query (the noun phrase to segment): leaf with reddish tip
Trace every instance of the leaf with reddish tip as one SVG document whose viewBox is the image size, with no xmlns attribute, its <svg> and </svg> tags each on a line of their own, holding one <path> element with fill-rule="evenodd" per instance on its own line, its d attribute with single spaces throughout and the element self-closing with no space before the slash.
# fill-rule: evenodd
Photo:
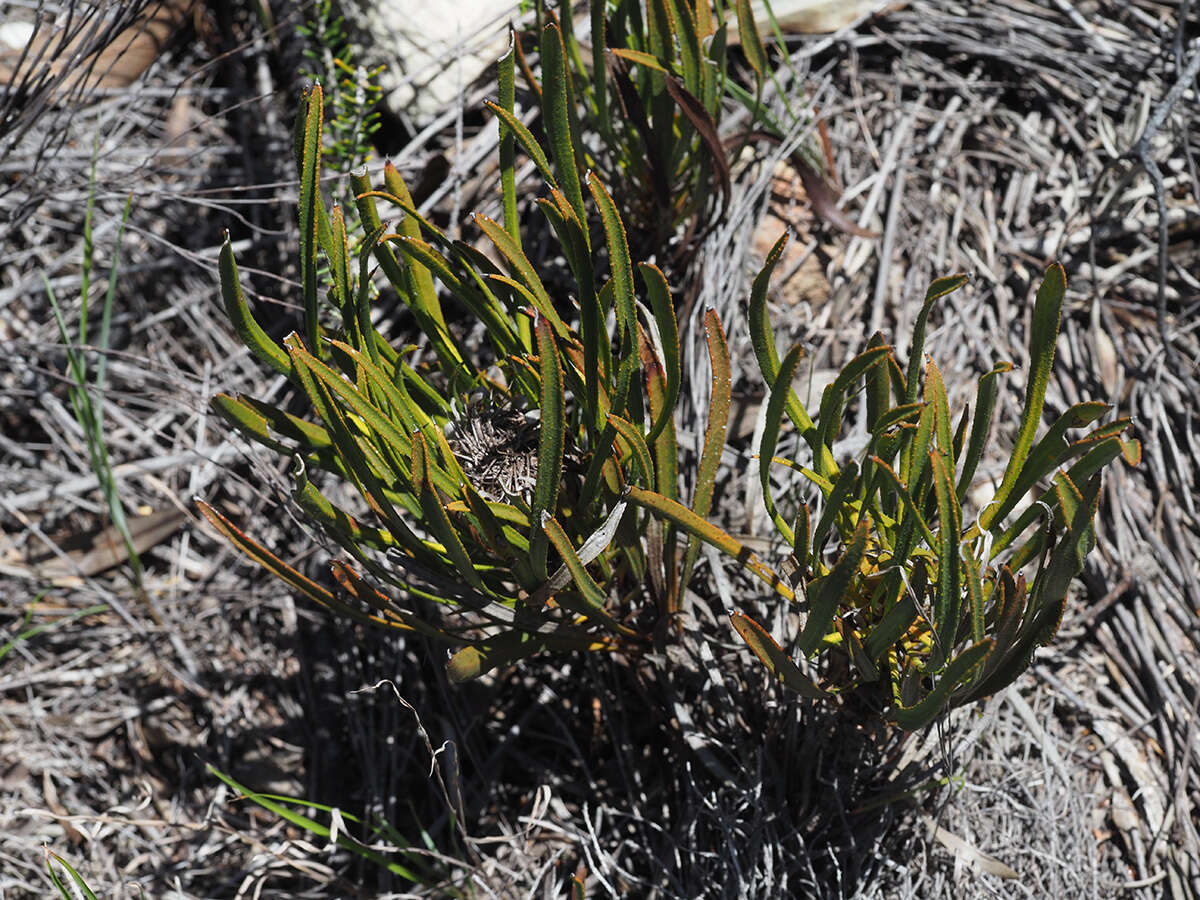
<svg viewBox="0 0 1200 900">
<path fill-rule="evenodd" d="M 827 695 L 807 677 L 766 630 L 754 620 L 740 613 L 736 612 L 731 615 L 732 624 L 737 632 L 772 675 L 790 689 L 809 699 L 820 699 Z"/>
</svg>

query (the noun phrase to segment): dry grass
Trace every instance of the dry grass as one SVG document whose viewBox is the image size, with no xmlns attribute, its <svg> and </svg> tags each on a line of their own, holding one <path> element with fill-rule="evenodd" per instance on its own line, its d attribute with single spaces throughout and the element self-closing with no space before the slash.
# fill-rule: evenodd
<svg viewBox="0 0 1200 900">
<path fill-rule="evenodd" d="M 1057 639 L 1016 687 L 924 736 L 878 732 L 868 709 L 808 710 L 774 689 L 724 625 L 722 609 L 750 606 L 778 624 L 781 616 L 733 574 L 703 566 L 683 641 L 663 660 L 548 659 L 463 688 L 448 686 L 432 648 L 358 633 L 300 606 L 190 519 L 146 551 L 146 598 L 137 598 L 119 568 L 50 580 L 25 564 L 73 550 L 107 523 L 67 397 L 62 351 L 39 280 L 44 272 L 64 298 L 76 290 L 87 166 L 99 132 L 97 246 L 102 270 L 126 193 L 136 193 L 110 371 L 108 440 L 129 510 L 186 511 L 193 493 L 235 507 L 270 545 L 316 572 L 323 550 L 287 510 L 287 480 L 206 416 L 206 399 L 219 390 L 279 392 L 231 343 L 215 297 L 214 255 L 222 228 L 231 227 L 260 305 L 285 330 L 291 313 L 289 128 L 297 54 L 292 7 L 278 9 L 275 36 L 250 19 L 208 13 L 160 57 L 137 89 L 91 96 L 69 114 L 35 116 L 18 142 L 0 143 L 0 525 L 0 635 L 57 622 L 0 658 L 0 894 L 46 897 L 42 843 L 76 862 L 99 895 L 183 897 L 404 895 L 410 889 L 236 799 L 203 771 L 208 761 L 260 789 L 299 795 L 390 820 L 413 842 L 425 829 L 448 859 L 430 863 L 478 896 L 560 896 L 580 865 L 592 896 L 726 897 L 1193 896 L 1200 892 L 1198 554 L 1196 259 L 1200 190 L 1195 176 L 1194 83 L 1169 109 L 1163 101 L 1200 50 L 1187 4 L 999 0 L 964 11 L 946 0 L 919 0 L 831 38 L 797 40 L 794 78 L 827 121 L 847 210 L 881 239 L 846 238 L 816 222 L 770 160 L 742 167 L 734 219 L 710 239 L 686 341 L 694 342 L 705 305 L 717 307 L 740 359 L 744 436 L 730 448 L 724 509 L 740 530 L 754 531 L 742 478 L 758 400 L 740 312 L 763 236 L 789 223 L 795 230 L 794 279 L 776 290 L 778 328 L 809 346 L 816 380 L 863 346 L 873 329 L 903 336 L 931 276 L 971 270 L 974 283 L 943 306 L 929 345 L 948 381 L 968 385 L 998 357 L 1022 362 L 1030 289 L 1049 260 L 1061 258 L 1073 279 L 1049 403 L 1056 412 L 1083 397 L 1105 398 L 1136 419 L 1146 458 L 1108 480 L 1097 549 Z M 442 220 L 495 201 L 488 132 L 469 114 L 449 117 L 397 157 L 413 174 L 443 155 L 452 174 L 426 201 Z M 698 353 L 693 403 L 680 440 L 702 420 L 706 374 Z M 1017 881 L 979 873 L 970 861 L 987 857 L 1017 870 Z M 98 602 L 109 610 L 73 622 L 60 618 Z M 1157 121 L 1146 155 L 1123 157 Z M 1147 157 L 1165 176 L 1160 199 L 1145 165 Z M 1166 221 L 1166 264 L 1159 253 L 1159 217 Z"/>
</svg>

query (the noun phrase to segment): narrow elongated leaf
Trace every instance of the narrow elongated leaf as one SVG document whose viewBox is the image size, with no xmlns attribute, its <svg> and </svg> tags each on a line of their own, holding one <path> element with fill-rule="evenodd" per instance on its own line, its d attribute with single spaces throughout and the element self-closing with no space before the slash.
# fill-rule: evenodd
<svg viewBox="0 0 1200 900">
<path fill-rule="evenodd" d="M 729 352 L 724 330 L 716 312 L 711 308 L 705 311 L 704 324 L 712 374 L 709 404 L 709 412 L 704 443 L 697 471 L 697 478 L 691 508 L 699 517 L 706 519 L 710 512 L 715 490 L 716 478 L 726 437 L 731 404 L 731 373 Z M 690 535 L 680 578 L 680 589 L 685 591 L 700 550 L 700 540 Z"/>
<path fill-rule="evenodd" d="M 663 400 L 663 408 L 654 420 L 646 442 L 653 444 L 667 425 L 677 405 L 681 381 L 679 350 L 679 338 L 674 306 L 666 278 L 658 267 L 641 262 L 639 269 L 650 300 L 650 304 L 661 343 L 663 369 L 665 377 L 665 396 Z"/>
<path fill-rule="evenodd" d="M 747 61 L 755 72 L 756 92 L 761 95 L 764 80 L 769 66 L 765 49 L 759 36 L 755 23 L 749 0 L 736 0 L 736 12 L 738 32 Z"/>
<path fill-rule="evenodd" d="M 514 132 L 502 120 L 500 127 L 499 159 L 504 213 L 504 226 L 514 241 L 520 246 L 520 226 L 516 198 Z M 498 60 L 498 93 L 499 107 L 511 114 L 514 108 L 515 91 L 514 62 L 515 53 L 514 46 L 516 34 L 510 29 L 508 51 Z"/>
<path fill-rule="evenodd" d="M 229 235 L 226 231 L 219 256 L 219 268 L 222 296 L 227 314 L 243 344 L 258 358 L 276 371 L 294 380 L 295 376 L 286 352 L 264 332 L 252 315 L 245 300 Z"/>
<path fill-rule="evenodd" d="M 1093 401 L 1077 403 L 1064 412 L 1031 450 L 1008 495 L 993 511 L 993 521 L 1002 522 L 1015 507 L 1018 501 L 1042 479 L 1065 461 L 1072 449 L 1067 442 L 1065 436 L 1068 429 L 1086 426 L 1097 419 L 1109 409 L 1108 404 Z"/>
<path fill-rule="evenodd" d="M 923 356 L 926 331 L 929 313 L 935 301 L 960 288 L 968 282 L 969 276 L 962 274 L 935 279 L 928 289 L 923 304 L 915 321 L 906 378 L 906 403 L 916 402 L 919 386 L 918 377 Z"/>
<path fill-rule="evenodd" d="M 792 380 L 803 353 L 803 347 L 798 344 L 791 349 L 778 369 L 773 380 L 764 421 L 763 433 L 759 449 L 759 473 L 765 505 L 779 532 L 789 544 L 794 541 L 794 532 L 777 510 L 771 485 L 770 470 L 779 436 L 784 409 L 792 392 Z"/>
<path fill-rule="evenodd" d="M 762 563 L 750 549 L 721 529 L 700 517 L 683 505 L 660 494 L 631 485 L 625 493 L 626 499 L 646 509 L 658 517 L 672 522 L 689 534 L 697 537 L 738 561 L 742 566 L 773 588 L 776 592 L 789 601 L 794 599 L 794 594 L 783 579 Z"/>
<path fill-rule="evenodd" d="M 615 416 L 609 413 L 606 420 L 615 428 L 617 433 L 625 442 L 629 448 L 632 460 L 641 479 L 642 483 L 647 489 L 654 490 L 655 486 L 655 468 L 645 438 L 640 429 L 621 417 Z"/>
<path fill-rule="evenodd" d="M 1008 505 L 1008 497 L 1015 489 L 1033 443 L 1041 419 L 1046 391 L 1053 366 L 1055 347 L 1066 289 L 1066 278 L 1062 265 L 1054 264 L 1049 267 L 1037 293 L 1031 325 L 1030 344 L 1030 364 L 1026 395 L 1021 424 L 1003 480 L 994 500 L 981 514 L 980 521 L 983 529 L 990 529 L 1001 521 L 999 511 Z"/>
<path fill-rule="evenodd" d="M 931 357 L 927 360 L 924 396 L 926 403 L 932 404 L 934 411 L 934 429 L 937 449 L 948 456 L 949 469 L 953 474 L 954 468 L 952 425 L 949 409 L 949 405 L 944 383 L 939 370 Z"/>
<path fill-rule="evenodd" d="M 608 596 L 586 570 L 565 532 L 557 521 L 547 513 L 542 513 L 543 529 L 567 568 L 583 602 L 578 604 L 568 595 L 558 594 L 557 599 L 562 606 L 613 632 L 629 638 L 641 638 L 637 632 L 614 619 L 604 606 Z"/>
<path fill-rule="evenodd" d="M 558 183 L 550 163 L 538 141 L 524 124 L 509 110 L 491 101 L 485 101 L 485 105 L 495 113 L 503 125 L 514 136 L 547 183 L 551 188 L 558 189 Z"/>
<path fill-rule="evenodd" d="M 538 463 L 533 506 L 533 521 L 540 523 L 530 535 L 532 561 L 535 573 L 544 580 L 548 577 L 547 568 L 547 542 L 540 524 L 542 513 L 555 514 L 559 488 L 562 481 L 565 424 L 563 374 L 555 340 L 549 321 L 540 315 L 534 325 L 538 349 L 541 384 L 541 425 L 539 434 Z"/>
<path fill-rule="evenodd" d="M 827 493 L 822 514 L 812 535 L 812 552 L 818 558 L 822 552 L 826 541 L 839 515 L 846 512 L 845 506 L 851 491 L 858 482 L 858 465 L 850 459 L 839 475 L 831 491 Z"/>
<path fill-rule="evenodd" d="M 389 624 L 377 617 L 371 617 L 341 602 L 327 589 L 307 577 L 249 537 L 225 517 L 203 501 L 195 499 L 196 505 L 211 525 L 242 553 L 301 594 L 316 603 L 334 612 L 364 623 Z"/>
<path fill-rule="evenodd" d="M 573 119 L 575 109 L 571 75 L 565 61 L 565 50 L 559 25 L 551 22 L 543 29 L 541 42 L 543 83 L 543 115 L 552 156 L 561 187 L 581 222 L 587 221 L 577 166 L 575 140 L 577 131 Z"/>
<path fill-rule="evenodd" d="M 951 465 L 944 452 L 935 448 L 930 451 L 930 461 L 939 519 L 939 527 L 937 548 L 938 566 L 934 607 L 933 626 L 936 637 L 935 652 L 942 655 L 935 657 L 934 669 L 952 652 L 960 621 L 962 599 L 959 544 L 961 531 L 961 513 L 953 487 Z"/>
<path fill-rule="evenodd" d="M 999 389 L 998 380 L 999 376 L 1012 370 L 1012 363 L 1000 362 L 979 379 L 976 406 L 957 487 L 958 499 L 961 505 L 971 485 L 979 462 L 982 458 L 990 431 L 992 418 Z"/>
<path fill-rule="evenodd" d="M 989 652 L 991 641 L 986 639 L 965 650 L 951 661 L 939 677 L 936 685 L 923 699 L 911 706 L 896 705 L 889 716 L 893 722 L 908 731 L 915 731 L 931 723 L 944 708 L 951 692 L 968 678 L 973 670 Z"/>
<path fill-rule="evenodd" d="M 320 162 L 322 152 L 321 135 L 323 112 L 323 95 L 321 86 L 315 83 L 306 96 L 306 105 L 302 103 L 301 109 L 305 110 L 302 143 L 299 210 L 300 222 L 300 262 L 306 342 L 319 354 L 318 287 L 318 263 L 317 258 L 318 236 L 318 207 L 324 209 L 319 190 Z"/>
<path fill-rule="evenodd" d="M 809 699 L 822 699 L 827 693 L 822 690 L 807 677 L 767 631 L 756 620 L 735 611 L 731 616 L 731 621 L 736 631 L 772 675 L 788 688 Z"/>
<path fill-rule="evenodd" d="M 810 656 L 829 632 L 839 605 L 845 600 L 847 591 L 858 570 L 866 549 L 867 540 L 870 533 L 870 518 L 864 515 L 842 557 L 835 565 L 828 575 L 815 582 L 809 592 L 810 607 L 808 619 L 796 643 L 797 653 L 806 657 Z"/>
</svg>

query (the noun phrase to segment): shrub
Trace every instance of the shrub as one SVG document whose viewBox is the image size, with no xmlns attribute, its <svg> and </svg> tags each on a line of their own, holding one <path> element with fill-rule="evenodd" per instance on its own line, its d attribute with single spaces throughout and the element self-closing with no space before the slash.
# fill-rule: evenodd
<svg viewBox="0 0 1200 900">
<path fill-rule="evenodd" d="M 934 301 L 966 283 L 963 275 L 934 282 L 917 319 L 905 369 L 879 335 L 836 376 L 813 418 L 790 387 L 802 353 L 795 347 L 780 362 L 766 311 L 767 284 L 787 238 L 777 242 L 753 287 L 747 316 L 755 354 L 770 391 L 759 465 L 767 512 L 791 551 L 785 579 L 709 520 L 730 407 L 730 362 L 722 323 L 711 310 L 704 319 L 712 373 L 709 419 L 688 506 L 682 502 L 674 418 L 682 377 L 675 311 L 667 278 L 652 264 L 633 264 L 624 210 L 603 176 L 580 173 L 584 154 L 567 57 L 578 52 L 553 19 L 542 32 L 542 102 L 545 146 L 513 115 L 514 50 L 500 62 L 502 223 L 477 215 L 474 221 L 494 257 L 441 231 L 417 211 L 398 170 L 387 164 L 379 187 L 362 170 L 351 175 L 363 237 L 351 255 L 344 212 L 326 208 L 319 191 L 323 102 L 319 85 L 306 94 L 297 122 L 304 329 L 278 344 L 259 327 L 246 304 L 229 240 L 220 253 L 221 294 L 240 339 L 261 361 L 288 378 L 311 405 L 311 420 L 246 396 L 214 398 L 215 410 L 250 439 L 295 460 L 295 501 L 346 555 L 332 565 L 337 592 L 296 571 L 202 502 L 203 514 L 237 546 L 310 599 L 357 621 L 423 635 L 454 648 L 448 674 L 460 681 L 544 650 L 643 650 L 667 635 L 702 545 L 708 541 L 794 606 L 803 624 L 786 653 L 753 618 L 733 613 L 733 626 L 772 673 L 794 690 L 815 700 L 860 688 L 884 690 L 892 722 L 919 728 L 944 709 L 991 694 L 1013 680 L 1058 627 L 1068 587 L 1091 549 L 1101 470 L 1121 454 L 1134 463 L 1140 450 L 1121 418 L 1070 442 L 1068 430 L 1097 422 L 1107 407 L 1086 401 L 1070 408 L 1036 441 L 1065 289 L 1063 269 L 1052 265 L 1037 296 L 1030 339 L 1031 373 L 1017 441 L 996 497 L 969 523 L 962 509 L 987 444 L 1000 376 L 1013 368 L 1002 362 L 980 378 L 975 412 L 952 417 L 940 371 L 923 361 L 925 327 Z M 517 142 L 532 160 L 548 191 L 536 201 L 575 281 L 570 300 L 549 288 L 525 251 L 514 178 Z M 376 330 L 369 315 L 375 266 L 415 318 L 422 345 L 394 348 Z M 822 494 L 815 524 L 805 503 L 785 519 L 770 484 L 773 464 L 799 469 Z M 871 440 L 860 457 L 838 461 L 833 453 L 849 403 L 863 405 Z M 651 2 L 686 68 L 687 19 L 679 3 Z M 807 465 L 773 456 L 787 417 L 812 454 Z M 358 494 L 361 508 L 353 511 L 326 492 L 338 480 Z M 379 202 L 404 215 L 395 233 L 382 224 Z M 717 149 L 701 134 L 671 155 Z M 628 50 L 652 83 L 659 64 Z M 600 110 L 603 87 L 593 82 L 589 100 Z M 467 316 L 446 316 L 443 299 Z M 1021 504 L 1048 477 L 1052 485 Z M 328 281 L 328 311 L 318 295 Z"/>
<path fill-rule="evenodd" d="M 891 720 L 910 730 L 928 723 L 943 710 L 989 696 L 1013 681 L 1029 664 L 1033 651 L 1052 637 L 1061 621 L 1068 587 L 1094 543 L 1093 522 L 1099 500 L 1101 471 L 1121 454 L 1132 465 L 1140 458 L 1140 443 L 1122 438 L 1131 420 L 1120 418 L 1071 441 L 1068 431 L 1095 423 L 1109 408 L 1100 402 L 1079 402 L 1063 412 L 1040 439 L 1036 438 L 1052 367 L 1066 282 L 1062 266 L 1051 265 L 1036 296 L 1029 347 L 1030 371 L 1019 430 L 1002 482 L 974 520 L 964 514 L 964 503 L 986 449 L 1001 376 L 1013 369 L 1003 361 L 980 378 L 974 413 L 951 414 L 941 374 L 931 358 L 922 363 L 927 319 L 935 301 L 965 284 L 966 275 L 939 279 L 931 285 L 917 319 L 905 370 L 879 334 L 826 388 L 814 419 L 790 386 L 802 354 L 798 345 L 779 361 L 766 313 L 767 282 L 787 238 L 776 244 L 755 283 L 748 311 L 756 357 L 770 389 L 759 467 L 765 502 L 778 533 L 792 550 L 788 566 L 802 625 L 789 656 L 754 619 L 735 613 L 733 626 L 772 673 L 803 696 L 819 698 L 870 685 L 886 687 Z M 770 471 L 773 464 L 795 467 L 820 491 L 822 506 L 814 523 L 806 503 L 785 519 L 773 498 Z M 861 390 L 870 442 L 858 458 L 837 462 L 833 453 L 847 405 Z M 808 465 L 773 457 L 786 413 L 812 454 Z"/>
<path fill-rule="evenodd" d="M 248 312 L 229 241 L 219 255 L 223 301 L 241 339 L 262 361 L 289 378 L 311 403 L 313 422 L 249 397 L 217 396 L 215 410 L 251 439 L 295 459 L 295 500 L 348 556 L 332 569 L 345 599 L 292 569 L 205 504 L 200 509 L 238 546 L 309 598 L 357 620 L 427 635 L 455 647 L 450 674 L 459 680 L 542 650 L 640 647 L 649 644 L 655 625 L 674 613 L 685 581 L 676 563 L 677 531 L 629 505 L 623 494 L 633 484 L 678 498 L 677 450 L 673 417 L 681 379 L 677 329 L 668 281 L 653 265 L 637 265 L 645 306 L 639 319 L 634 270 L 621 214 L 600 178 L 587 176 L 588 206 L 570 160 L 555 173 L 538 143 L 525 143 L 547 181 L 550 196 L 537 199 L 576 278 L 576 309 L 552 297 L 523 249 L 515 218 L 503 225 L 478 215 L 474 222 L 505 264 L 503 270 L 470 244 L 453 240 L 417 213 L 398 171 L 388 165 L 379 191 L 362 171 L 353 176 L 366 237 L 355 265 L 348 253 L 343 213 L 326 210 L 317 190 L 322 105 L 319 85 L 308 94 L 297 130 L 301 176 L 301 261 L 305 332 L 274 343 Z M 408 306 L 427 342 L 428 362 L 408 362 L 416 347 L 392 348 L 373 327 L 368 307 L 373 263 Z M 693 501 L 693 516 L 707 516 L 724 424 L 712 433 Z M 369 513 L 367 519 L 334 503 L 311 474 L 321 470 L 355 488 Z M 711 313 L 707 320 L 718 393 L 728 407 L 728 361 L 720 321 Z M 482 345 L 448 322 L 434 280 L 480 325 Z M 332 274 L 335 323 L 320 322 L 318 259 L 322 254 Z M 398 233 L 385 233 L 376 203 L 384 201 L 405 214 Z M 549 137 L 561 155 L 577 140 L 569 124 Z M 511 157 L 505 167 L 505 209 L 512 209 Z M 602 226 L 603 242 L 592 238 L 586 218 L 594 212 Z M 608 259 L 609 278 L 595 277 L 600 254 Z"/>
</svg>

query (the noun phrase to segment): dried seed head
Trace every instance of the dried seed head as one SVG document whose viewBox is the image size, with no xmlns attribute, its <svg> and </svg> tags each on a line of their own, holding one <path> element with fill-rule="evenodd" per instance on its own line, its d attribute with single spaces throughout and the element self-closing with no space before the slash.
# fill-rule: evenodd
<svg viewBox="0 0 1200 900">
<path fill-rule="evenodd" d="M 469 404 L 462 418 L 447 430 L 447 440 L 471 482 L 485 499 L 501 502 L 513 497 L 530 498 L 536 483 L 539 422 L 507 404 L 494 406 L 486 398 Z"/>
</svg>

